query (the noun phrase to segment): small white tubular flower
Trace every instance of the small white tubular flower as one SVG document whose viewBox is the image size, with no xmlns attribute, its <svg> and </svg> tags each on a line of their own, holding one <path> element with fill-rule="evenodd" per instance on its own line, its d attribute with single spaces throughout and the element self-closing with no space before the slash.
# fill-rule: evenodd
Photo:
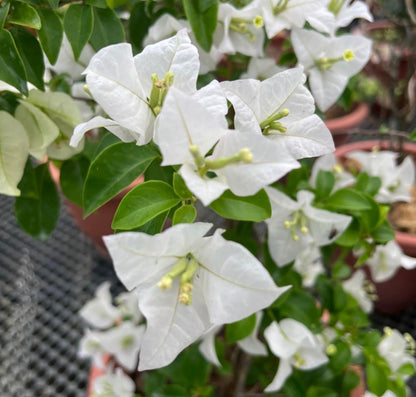
<svg viewBox="0 0 416 397">
<path fill-rule="evenodd" d="M 138 356 L 142 343 L 145 327 L 144 325 L 136 326 L 130 322 L 122 322 L 120 326 L 113 328 L 105 332 L 102 332 L 100 336 L 101 344 L 105 351 L 113 356 L 117 361 L 121 365 L 129 372 L 137 370 Z"/>
<path fill-rule="evenodd" d="M 332 193 L 339 189 L 347 187 L 354 184 L 355 180 L 354 176 L 348 172 L 344 170 L 343 166 L 337 163 L 335 156 L 331 153 L 320 157 L 316 159 L 313 165 L 311 172 L 311 176 L 309 182 L 312 187 L 316 187 L 316 179 L 320 170 L 327 171 L 331 171 L 335 178 L 335 184 L 331 192 Z"/>
<path fill-rule="evenodd" d="M 276 34 L 285 29 L 300 28 L 304 26 L 305 22 L 309 20 L 309 16 L 315 15 L 318 9 L 325 9 L 325 4 L 326 0 L 260 0 L 260 5 L 262 9 L 262 14 L 264 19 L 265 27 L 268 38 L 273 38 Z"/>
<path fill-rule="evenodd" d="M 81 317 L 91 326 L 100 329 L 105 329 L 114 326 L 116 322 L 120 319 L 120 311 L 112 303 L 112 297 L 110 291 L 110 282 L 105 282 L 98 287 L 95 293 L 95 298 L 86 303 L 81 309 L 80 312 Z"/>
<path fill-rule="evenodd" d="M 278 190 L 270 188 L 266 188 L 272 207 L 272 216 L 266 222 L 268 229 L 268 246 L 272 257 L 278 266 L 283 266 L 294 260 L 301 251 L 305 249 L 312 243 L 317 247 L 328 245 L 341 235 L 348 226 L 352 218 L 348 216 L 314 208 L 311 204 L 314 196 L 311 192 L 305 191 L 298 192 L 297 201 L 293 200 Z"/>
<path fill-rule="evenodd" d="M 129 290 L 135 289 L 139 299 L 139 308 L 147 320 L 147 328 L 144 336 L 140 355 L 139 370 L 143 370 L 161 367 L 171 363 L 179 352 L 195 341 L 213 326 L 237 321 L 250 315 L 269 305 L 289 287 L 278 288 L 262 265 L 249 251 L 239 244 L 225 240 L 218 232 L 209 237 L 203 237 L 213 225 L 207 223 L 179 224 L 159 234 L 152 236 L 142 233 L 123 233 L 103 238 L 113 260 L 117 275 Z"/>
<path fill-rule="evenodd" d="M 271 58 L 262 58 L 252 57 L 249 62 L 247 68 L 246 72 L 242 73 L 241 78 L 244 79 L 256 79 L 262 81 L 266 79 L 271 77 L 277 73 L 284 71 L 287 68 L 280 67 L 277 65 L 275 60 Z"/>
<path fill-rule="evenodd" d="M 209 52 L 206 52 L 198 43 L 188 21 L 174 18 L 172 15 L 166 13 L 160 16 L 150 28 L 147 35 L 143 41 L 144 45 L 154 44 L 161 40 L 166 39 L 172 36 L 182 29 L 186 28 L 192 43 L 193 43 L 198 50 L 200 62 L 200 74 L 204 74 L 215 69 L 223 54 L 219 51 L 215 45 L 212 46 Z"/>
<path fill-rule="evenodd" d="M 319 249 L 315 244 L 311 243 L 307 248 L 303 250 L 296 256 L 294 264 L 294 268 L 302 277 L 302 285 L 307 288 L 313 287 L 316 277 L 320 274 L 324 273 L 325 270 L 322 262 L 321 253 Z"/>
<path fill-rule="evenodd" d="M 237 342 L 237 344 L 242 350 L 248 354 L 255 356 L 268 356 L 267 350 L 265 346 L 258 338 L 258 333 L 263 315 L 263 312 L 256 312 L 256 323 L 252 333 L 245 338 Z"/>
<path fill-rule="evenodd" d="M 264 34 L 263 27 L 263 19 L 260 14 L 261 10 L 258 6 L 258 1 L 256 0 L 241 9 L 237 9 L 229 3 L 220 3 L 218 11 L 218 21 L 216 29 L 214 33 L 214 44 L 222 54 L 234 54 L 238 52 L 248 56 L 258 57 L 263 55 Z"/>
<path fill-rule="evenodd" d="M 134 381 L 119 368 L 117 368 L 114 373 L 108 373 L 96 379 L 93 385 L 93 397 L 134 397 L 135 393 L 135 385 Z"/>
<path fill-rule="evenodd" d="M 372 278 L 376 282 L 383 282 L 393 277 L 400 267 L 403 267 L 407 269 L 412 269 L 416 267 L 416 258 L 412 258 L 405 255 L 398 244 L 393 239 L 385 245 L 377 245 L 375 252 L 372 257 L 367 260 L 366 264 L 369 266 Z"/>
<path fill-rule="evenodd" d="M 411 335 L 407 334 L 402 335 L 400 332 L 387 327 L 385 329 L 385 333 L 377 349 L 380 355 L 384 357 L 388 363 L 393 373 L 394 373 L 403 365 L 409 363 L 416 367 L 416 362 L 414 357 L 415 349 L 415 342 Z"/>
<path fill-rule="evenodd" d="M 221 367 L 221 364 L 217 355 L 215 347 L 215 337 L 219 330 L 224 326 L 221 325 L 213 327 L 209 330 L 201 337 L 202 341 L 199 346 L 199 350 L 200 352 L 206 360 L 216 366 Z"/>
<path fill-rule="evenodd" d="M 239 196 L 246 196 L 255 194 L 262 188 L 279 179 L 290 171 L 301 166 L 285 149 L 285 146 L 280 142 L 276 142 L 271 145 L 269 140 L 261 135 L 247 134 L 236 131 L 232 131 L 223 137 L 217 145 L 212 156 L 208 159 L 213 162 L 220 161 L 224 158 L 229 158 L 238 153 L 247 152 L 249 157 L 248 162 L 242 161 L 229 164 L 215 171 L 217 175 L 224 178 L 226 184 L 233 193 Z"/>
<path fill-rule="evenodd" d="M 325 111 L 336 102 L 344 90 L 350 77 L 359 72 L 367 62 L 369 58 L 371 50 L 371 41 L 361 36 L 345 35 L 337 37 L 328 37 L 312 30 L 300 29 L 294 29 L 291 34 L 291 38 L 294 49 L 300 65 L 304 65 L 305 71 L 309 76 L 309 82 L 312 93 L 320 110 Z"/>
<path fill-rule="evenodd" d="M 245 133 L 262 134 L 271 141 L 283 141 L 287 151 L 297 159 L 321 155 L 334 151 L 333 140 L 329 131 L 321 119 L 314 114 L 315 109 L 313 97 L 305 86 L 305 76 L 302 68 L 295 68 L 278 73 L 262 82 L 250 79 L 246 79 L 221 83 L 227 97 L 233 105 L 235 112 L 235 125 L 237 129 Z"/>
<path fill-rule="evenodd" d="M 364 312 L 368 313 L 372 312 L 373 308 L 373 299 L 370 297 L 375 297 L 375 287 L 371 284 L 366 281 L 366 277 L 364 271 L 360 269 L 353 273 L 353 275 L 347 280 L 342 282 L 343 287 L 358 303 L 361 308 Z"/>
<path fill-rule="evenodd" d="M 138 145 L 146 144 L 152 139 L 154 122 L 163 104 L 163 100 L 171 85 L 188 92 L 196 92 L 196 84 L 199 68 L 199 62 L 197 50 L 190 42 L 185 29 L 178 32 L 174 37 L 146 47 L 141 53 L 133 57 L 131 45 L 124 43 L 112 45 L 101 49 L 91 60 L 85 72 L 88 89 L 92 96 L 112 120 L 97 117 L 76 127 L 70 145 L 75 145 L 87 130 L 103 126 L 116 135 L 125 142 L 136 141 Z"/>
<path fill-rule="evenodd" d="M 333 25 L 331 29 L 333 33 L 339 28 L 348 26 L 354 19 L 358 18 L 362 18 L 367 20 L 371 22 L 373 18 L 370 12 L 367 4 L 362 1 L 356 0 L 355 1 L 349 0 L 327 0 L 327 5 L 328 9 L 334 16 L 334 20 Z"/>
<path fill-rule="evenodd" d="M 410 190 L 416 180 L 416 172 L 413 159 L 407 157 L 400 165 L 396 165 L 398 154 L 396 152 L 381 150 L 383 151 L 373 151 L 369 152 L 363 151 L 353 151 L 346 156 L 357 161 L 361 164 L 361 170 L 372 176 L 380 177 L 382 185 L 376 196 L 376 200 L 383 203 L 392 203 L 398 201 L 411 201 L 411 195 Z"/>
<path fill-rule="evenodd" d="M 314 335 L 310 331 L 304 324 L 290 318 L 286 318 L 279 323 L 273 322 L 266 329 L 264 334 L 267 342 L 273 354 L 280 358 L 279 367 L 275 377 L 272 382 L 265 390 L 266 392 L 279 391 L 284 384 L 287 378 L 291 375 L 293 366 L 303 370 L 309 370 L 320 366 L 328 362 L 328 358 L 324 352 L 324 347 L 321 341 Z"/>
</svg>

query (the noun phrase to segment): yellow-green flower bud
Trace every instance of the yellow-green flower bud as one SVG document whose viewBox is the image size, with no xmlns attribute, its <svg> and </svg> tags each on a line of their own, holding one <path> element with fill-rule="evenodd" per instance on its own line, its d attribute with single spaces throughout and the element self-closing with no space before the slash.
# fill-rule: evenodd
<svg viewBox="0 0 416 397">
<path fill-rule="evenodd" d="M 355 57 L 354 51 L 352 49 L 348 49 L 344 51 L 343 56 L 344 60 L 348 62 L 352 61 Z"/>
</svg>

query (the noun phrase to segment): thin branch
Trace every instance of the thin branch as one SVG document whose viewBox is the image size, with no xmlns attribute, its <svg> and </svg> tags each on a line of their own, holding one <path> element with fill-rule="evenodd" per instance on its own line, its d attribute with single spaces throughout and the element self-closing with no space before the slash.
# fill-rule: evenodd
<svg viewBox="0 0 416 397">
<path fill-rule="evenodd" d="M 415 24 L 416 26 L 416 13 L 413 7 L 412 0 L 405 0 L 406 9 L 409 15 L 410 19 L 414 26 Z"/>
</svg>

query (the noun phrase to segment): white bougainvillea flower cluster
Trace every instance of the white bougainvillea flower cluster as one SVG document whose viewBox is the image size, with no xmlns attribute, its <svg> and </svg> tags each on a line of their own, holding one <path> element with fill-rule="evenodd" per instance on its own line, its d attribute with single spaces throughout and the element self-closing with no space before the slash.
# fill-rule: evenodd
<svg viewBox="0 0 416 397">
<path fill-rule="evenodd" d="M 105 374 L 99 377 L 94 381 L 93 388 L 93 397 L 135 397 L 135 384 L 133 380 L 120 369 L 122 368 L 116 368 L 114 371 L 110 370 Z"/>
<path fill-rule="evenodd" d="M 293 371 L 293 367 L 304 370 L 316 368 L 328 362 L 329 361 L 324 351 L 325 347 L 322 341 L 316 336 L 303 324 L 291 318 L 286 318 L 279 323 L 275 322 L 271 323 L 265 330 L 264 334 L 267 342 L 273 354 L 280 358 L 278 370 L 273 380 L 264 391 L 271 392 L 280 390 Z"/>
<path fill-rule="evenodd" d="M 341 235 L 348 226 L 352 218 L 348 216 L 315 208 L 311 205 L 314 198 L 313 192 L 305 191 L 299 191 L 297 197 L 297 201 L 295 201 L 276 189 L 268 188 L 266 190 L 269 196 L 272 208 L 272 216 L 266 222 L 268 229 L 268 245 L 271 256 L 278 266 L 283 266 L 294 260 L 298 254 L 313 244 L 317 247 L 328 245 Z"/>
<path fill-rule="evenodd" d="M 416 268 L 416 259 L 405 255 L 399 245 L 393 240 L 384 245 L 377 245 L 374 254 L 366 262 L 370 270 L 372 278 L 376 282 L 383 282 L 393 277 L 396 272 L 402 267 L 408 270 Z"/>
<path fill-rule="evenodd" d="M 361 308 L 364 312 L 368 313 L 372 312 L 374 306 L 373 301 L 377 299 L 376 292 L 374 285 L 368 281 L 364 272 L 362 269 L 359 269 L 347 280 L 342 283 L 344 290 L 350 294 L 358 303 Z"/>
<path fill-rule="evenodd" d="M 324 273 L 325 269 L 322 260 L 321 253 L 318 247 L 317 247 L 313 241 L 309 246 L 297 254 L 295 259 L 293 268 L 302 276 L 302 285 L 307 288 L 309 288 L 313 286 L 318 275 Z"/>
<path fill-rule="evenodd" d="M 138 307 L 137 296 L 130 292 L 121 294 L 116 298 L 117 306 L 113 305 L 111 296 L 109 283 L 103 283 L 96 291 L 95 298 L 86 303 L 80 312 L 81 317 L 92 327 L 98 330 L 92 330 L 88 329 L 80 342 L 80 346 L 79 353 L 80 357 L 92 357 L 95 364 L 100 367 L 104 366 L 102 359 L 103 354 L 111 354 L 120 365 L 128 371 L 134 371 L 137 367 L 137 362 L 138 354 L 140 350 L 145 326 L 139 324 L 143 318 Z"/>
<path fill-rule="evenodd" d="M 127 288 L 135 291 L 138 297 L 140 310 L 146 318 L 147 324 L 140 353 L 139 370 L 145 370 L 164 366 L 172 362 L 179 352 L 199 338 L 213 327 L 243 319 L 269 305 L 290 287 L 277 287 L 268 273 L 259 261 L 242 246 L 222 238 L 219 229 L 213 236 L 205 236 L 212 225 L 207 223 L 178 224 L 161 233 L 153 236 L 137 232 L 131 232 L 103 237 L 113 260 L 117 275 Z"/>
<path fill-rule="evenodd" d="M 416 172 L 414 162 L 410 157 L 406 157 L 400 165 L 397 164 L 398 153 L 386 150 L 374 150 L 369 152 L 365 151 L 354 151 L 347 154 L 348 158 L 356 160 L 360 163 L 360 170 L 367 173 L 371 176 L 380 177 L 382 185 L 375 197 L 377 201 L 384 203 L 392 203 L 398 201 L 411 201 L 411 195 L 410 190 L 416 180 Z"/>
<path fill-rule="evenodd" d="M 277 65 L 275 60 L 271 58 L 264 58 L 252 57 L 249 62 L 247 66 L 247 70 L 241 74 L 241 78 L 244 79 L 249 79 L 249 78 L 258 80 L 262 81 L 273 76 L 274 75 L 285 70 L 286 69 Z"/>
</svg>

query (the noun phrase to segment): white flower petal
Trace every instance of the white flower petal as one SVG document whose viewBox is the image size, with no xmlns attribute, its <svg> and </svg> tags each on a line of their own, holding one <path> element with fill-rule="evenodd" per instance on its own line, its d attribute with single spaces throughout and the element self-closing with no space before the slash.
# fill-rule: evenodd
<svg viewBox="0 0 416 397">
<path fill-rule="evenodd" d="M 216 335 L 222 327 L 222 325 L 218 326 L 215 326 L 209 331 L 202 336 L 202 341 L 199 346 L 199 350 L 206 360 L 216 366 L 221 367 L 221 364 L 218 358 L 215 347 L 215 337 Z"/>
<path fill-rule="evenodd" d="M 263 316 L 263 312 L 256 312 L 256 324 L 254 329 L 252 333 L 247 337 L 237 342 L 238 346 L 245 352 L 248 354 L 256 356 L 268 356 L 267 349 L 263 343 L 259 340 L 257 335 L 261 322 Z"/>
<path fill-rule="evenodd" d="M 292 373 L 292 367 L 289 360 L 281 359 L 279 363 L 278 371 L 277 372 L 272 382 L 265 388 L 265 392 L 272 392 L 280 390 L 281 388 L 284 384 L 286 380 Z"/>
</svg>

